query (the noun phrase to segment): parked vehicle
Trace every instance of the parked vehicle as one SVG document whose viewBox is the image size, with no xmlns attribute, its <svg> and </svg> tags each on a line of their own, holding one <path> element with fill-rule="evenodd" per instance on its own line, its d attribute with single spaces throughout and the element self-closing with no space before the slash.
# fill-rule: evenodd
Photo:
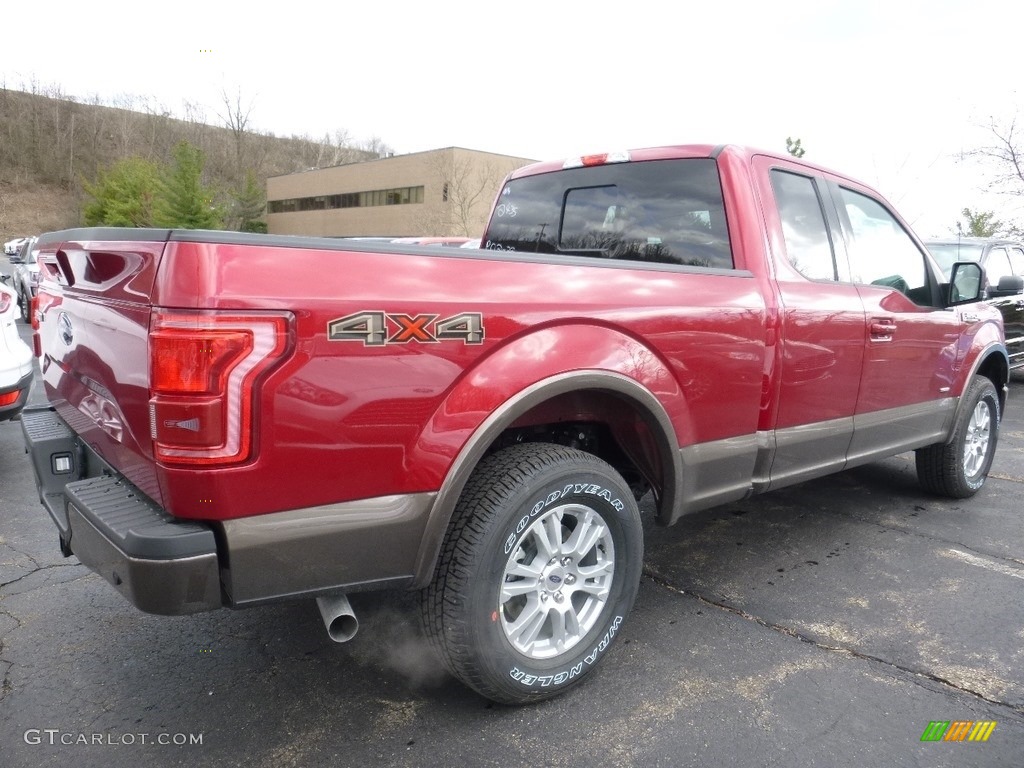
<svg viewBox="0 0 1024 768">
<path fill-rule="evenodd" d="M 17 302 L 21 317 L 27 321 L 29 317 L 31 302 L 38 290 L 40 269 L 35 257 L 35 244 L 38 238 L 34 236 L 25 239 L 17 253 L 9 258 L 10 262 L 14 265 L 11 284 L 17 295 Z"/>
<path fill-rule="evenodd" d="M 17 309 L 15 291 L 4 282 L 0 286 L 0 421 L 7 421 L 19 416 L 27 401 L 33 377 L 33 358 L 32 351 L 21 338 L 16 325 Z"/>
<path fill-rule="evenodd" d="M 926 245 L 947 278 L 953 264 L 959 261 L 973 261 L 979 263 L 984 271 L 985 297 L 1001 312 L 1011 369 L 1017 370 L 1024 369 L 1024 245 L 1016 241 L 999 238 L 953 238 L 925 240 Z"/>
<path fill-rule="evenodd" d="M 4 253 L 9 256 L 17 253 L 24 241 L 28 239 L 27 237 L 18 237 L 4 243 Z"/>
<path fill-rule="evenodd" d="M 495 702 L 522 703 L 550 697 L 586 679 L 621 633 L 640 584 L 644 535 L 637 499 L 652 491 L 658 523 L 670 525 L 686 514 L 913 449 L 920 482 L 928 492 L 966 499 L 981 489 L 991 465 L 1007 391 L 1008 363 L 999 313 L 982 301 L 982 270 L 977 263 L 954 263 L 947 279 L 891 206 L 869 186 L 786 155 L 703 145 L 666 147 L 531 165 L 506 179 L 479 250 L 200 231 L 93 229 L 49 233 L 37 243 L 43 272 L 36 318 L 47 409 L 25 411 L 23 426 L 44 505 L 59 529 L 60 543 L 145 612 L 175 614 L 314 596 L 331 638 L 349 640 L 359 626 L 345 594 L 356 589 L 422 589 L 425 630 L 449 671 Z M 314 280 L 282 280 L 281 264 Z"/>
<path fill-rule="evenodd" d="M 403 237 L 392 239 L 392 243 L 403 245 L 423 245 L 447 247 L 460 247 L 471 239 L 467 237 L 453 236 L 431 236 L 429 237 Z"/>
</svg>

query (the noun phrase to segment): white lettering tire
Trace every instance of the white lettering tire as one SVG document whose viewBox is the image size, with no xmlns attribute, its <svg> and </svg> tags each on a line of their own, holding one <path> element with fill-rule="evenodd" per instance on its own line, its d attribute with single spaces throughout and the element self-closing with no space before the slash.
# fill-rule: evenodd
<svg viewBox="0 0 1024 768">
<path fill-rule="evenodd" d="M 982 376 L 975 376 L 966 388 L 962 398 L 962 406 L 951 442 L 925 447 L 916 451 L 916 467 L 920 486 L 933 493 L 953 498 L 967 498 L 973 495 L 982 487 L 992 464 L 998 439 L 1000 412 L 998 393 L 990 380 Z"/>
<path fill-rule="evenodd" d="M 433 583 L 424 591 L 423 618 L 427 635 L 452 674 L 485 697 L 505 704 L 522 704 L 549 698 L 580 682 L 594 669 L 612 644 L 635 600 L 642 568 L 643 540 L 638 506 L 627 484 L 611 466 L 591 454 L 553 444 L 527 443 L 506 448 L 484 459 L 473 473 L 457 505 L 439 559 Z"/>
</svg>

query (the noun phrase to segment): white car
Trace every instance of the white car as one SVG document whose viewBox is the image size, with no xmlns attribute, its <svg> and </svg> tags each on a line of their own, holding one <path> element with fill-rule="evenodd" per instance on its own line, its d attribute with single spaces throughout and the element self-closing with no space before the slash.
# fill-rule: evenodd
<svg viewBox="0 0 1024 768">
<path fill-rule="evenodd" d="M 27 402 L 33 377 L 33 352 L 20 337 L 16 321 L 19 313 L 15 291 L 5 284 L 0 284 L 0 421 L 10 420 L 19 415 Z"/>
<path fill-rule="evenodd" d="M 23 244 L 28 238 L 26 237 L 18 237 L 4 243 L 4 253 L 7 255 L 15 255 Z"/>
</svg>

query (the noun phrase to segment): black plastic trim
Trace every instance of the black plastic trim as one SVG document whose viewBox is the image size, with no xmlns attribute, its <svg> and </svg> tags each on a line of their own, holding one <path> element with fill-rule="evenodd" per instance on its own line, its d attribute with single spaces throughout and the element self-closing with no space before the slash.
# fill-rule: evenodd
<svg viewBox="0 0 1024 768">
<path fill-rule="evenodd" d="M 63 492 L 69 502 L 127 557 L 158 560 L 180 559 L 216 553 L 216 544 L 212 529 L 203 523 L 179 520 L 168 514 L 125 479 L 111 476 L 104 476 L 67 483 Z M 73 539 L 71 544 L 73 551 L 76 545 Z"/>
</svg>

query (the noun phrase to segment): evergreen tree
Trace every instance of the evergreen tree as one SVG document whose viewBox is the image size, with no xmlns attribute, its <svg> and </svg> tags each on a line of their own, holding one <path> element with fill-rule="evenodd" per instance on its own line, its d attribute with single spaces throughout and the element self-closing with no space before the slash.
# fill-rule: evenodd
<svg viewBox="0 0 1024 768">
<path fill-rule="evenodd" d="M 109 169 L 100 171 L 94 184 L 83 181 L 84 190 L 90 199 L 83 207 L 83 223 L 87 226 L 147 227 L 153 224 L 153 210 L 159 191 L 160 168 L 156 164 L 139 157 L 128 157 L 114 163 Z"/>
<path fill-rule="evenodd" d="M 160 194 L 154 206 L 153 224 L 162 227 L 192 229 L 218 229 L 221 224 L 221 214 L 214 202 L 214 192 L 202 183 L 204 156 L 203 152 L 186 141 L 177 144 L 174 150 L 174 161 L 160 182 Z"/>
<path fill-rule="evenodd" d="M 246 232 L 267 232 L 266 223 L 261 220 L 264 213 L 266 203 L 264 191 L 252 171 L 247 171 L 245 180 L 241 188 L 231 193 L 231 215 L 230 220 L 231 228 Z"/>
</svg>

